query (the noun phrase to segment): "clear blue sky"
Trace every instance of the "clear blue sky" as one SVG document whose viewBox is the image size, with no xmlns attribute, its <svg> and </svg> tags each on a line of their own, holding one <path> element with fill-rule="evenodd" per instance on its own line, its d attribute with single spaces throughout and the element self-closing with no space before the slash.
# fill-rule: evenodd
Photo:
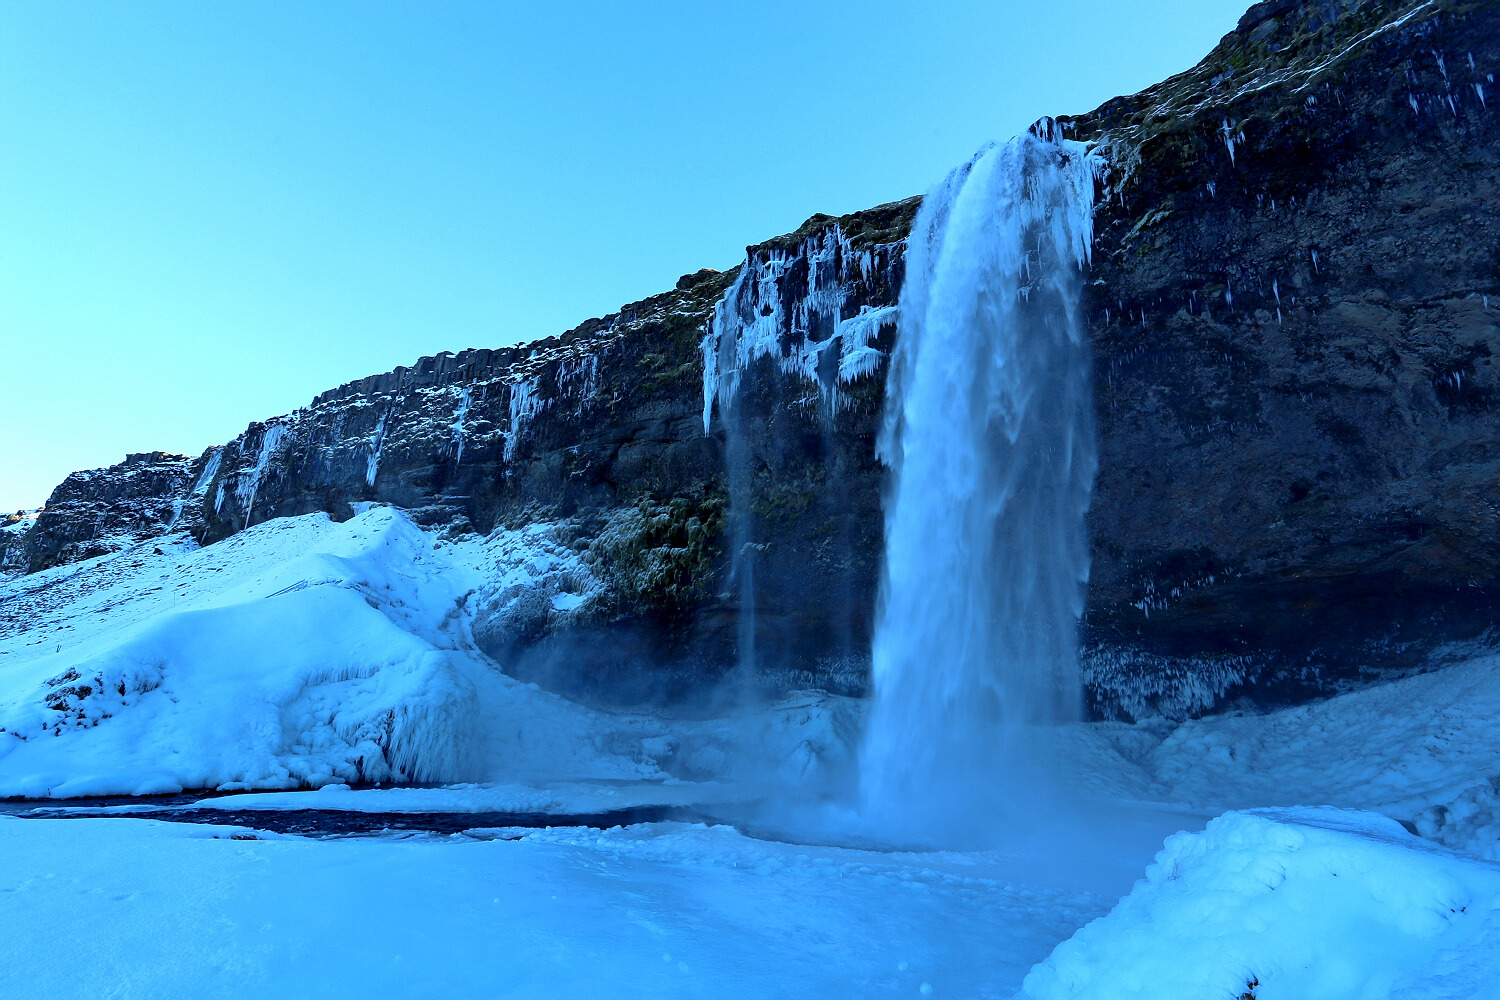
<svg viewBox="0 0 1500 1000">
<path fill-rule="evenodd" d="M 791 230 L 813 212 L 843 213 L 919 192 L 986 141 L 1012 134 L 1042 114 L 1079 113 L 1189 67 L 1232 27 L 1248 0 L 1120 0 L 840 2 L 404 3 L 82 3 L 0 0 L 0 512 L 38 505 L 68 471 L 114 463 L 133 450 L 201 451 L 334 385 L 441 351 L 535 340 L 670 286 L 682 272 L 736 264 L 746 245 Z"/>
</svg>

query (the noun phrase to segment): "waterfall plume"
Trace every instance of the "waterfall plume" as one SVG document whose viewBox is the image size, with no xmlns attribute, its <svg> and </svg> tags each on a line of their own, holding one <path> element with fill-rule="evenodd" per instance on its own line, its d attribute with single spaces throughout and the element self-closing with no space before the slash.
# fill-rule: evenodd
<svg viewBox="0 0 1500 1000">
<path fill-rule="evenodd" d="M 1085 518 L 1096 466 L 1089 347 L 1077 307 L 1092 238 L 1093 162 L 1083 144 L 1062 139 L 1046 119 L 1026 134 L 983 150 L 928 194 L 912 231 L 900 304 L 899 339 L 887 390 L 885 421 L 878 447 L 892 474 L 886 505 L 886 553 L 874 638 L 874 702 L 861 761 L 861 792 L 866 814 L 897 834 L 937 839 L 970 837 L 990 822 L 1017 822 L 1045 783 L 1045 765 L 1027 748 L 1026 730 L 1079 717 L 1082 700 L 1077 653 L 1077 632 L 1089 562 Z"/>
</svg>

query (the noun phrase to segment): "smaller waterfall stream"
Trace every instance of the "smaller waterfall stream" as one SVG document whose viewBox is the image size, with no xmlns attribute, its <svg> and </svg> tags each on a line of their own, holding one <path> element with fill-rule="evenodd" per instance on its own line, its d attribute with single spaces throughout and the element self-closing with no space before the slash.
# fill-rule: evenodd
<svg viewBox="0 0 1500 1000">
<path fill-rule="evenodd" d="M 752 362 L 775 341 L 778 317 L 761 315 L 759 282 L 748 280 L 753 271 L 749 258 L 737 278 L 717 305 L 701 348 L 704 358 L 704 431 L 708 434 L 716 400 L 725 437 L 725 458 L 729 499 L 729 584 L 737 602 L 736 677 L 743 693 L 753 690 L 758 676 L 756 645 L 755 531 L 753 509 L 753 456 L 746 433 L 742 382 L 748 380 Z"/>
<path fill-rule="evenodd" d="M 894 834 L 938 840 L 962 839 L 1038 807 L 1045 769 L 1023 737 L 1028 727 L 1073 719 L 1082 711 L 1076 637 L 1088 567 L 1085 516 L 1096 466 L 1088 343 L 1076 309 L 1092 237 L 1093 171 L 1084 145 L 1058 139 L 1046 120 L 1030 133 L 983 151 L 930 192 L 912 229 L 900 305 L 900 336 L 888 387 L 880 450 L 894 477 L 887 505 L 885 568 L 874 640 L 875 699 L 861 761 L 861 791 L 867 816 Z"/>
</svg>

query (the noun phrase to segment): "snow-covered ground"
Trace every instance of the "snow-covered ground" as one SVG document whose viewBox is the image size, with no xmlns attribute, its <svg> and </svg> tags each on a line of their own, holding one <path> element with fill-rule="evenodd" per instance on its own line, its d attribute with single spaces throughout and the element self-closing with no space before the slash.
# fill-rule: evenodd
<svg viewBox="0 0 1500 1000">
<path fill-rule="evenodd" d="M 1110 742 L 1143 771 L 1145 797 L 1219 812 L 1226 809 L 1323 804 L 1376 811 L 1413 826 L 1425 836 L 1492 860 L 1500 860 L 1500 656 L 1490 653 L 1431 672 L 1343 694 L 1325 701 L 1266 714 L 1207 717 L 1167 729 L 1148 727 L 1095 726 L 1092 732 Z"/>
<path fill-rule="evenodd" d="M 506 677 L 472 640 L 475 618 L 542 595 L 559 614 L 586 607 L 597 589 L 590 565 L 547 524 L 481 538 L 436 538 L 391 509 L 373 508 L 340 525 L 320 515 L 272 520 L 206 549 L 178 536 L 0 584 L 0 795 L 47 797 L 247 789 L 198 803 L 205 810 L 394 814 L 597 814 L 662 805 L 735 819 L 740 827 L 662 823 L 628 827 L 479 830 L 453 837 L 235 840 L 233 828 L 155 822 L 150 799 L 108 819 L 0 818 L 0 983 L 11 996 L 583 996 L 922 996 L 1027 996 L 1500 997 L 1500 870 L 1482 859 L 1500 859 L 1500 657 L 1478 654 L 1455 666 L 1280 712 L 1167 723 L 1073 725 L 1040 733 L 1041 748 L 1092 802 L 1080 829 L 998 830 L 992 851 L 896 851 L 826 798 L 847 785 L 861 723 L 859 702 L 811 694 L 721 719 L 676 719 L 592 710 Z M 1292 809 L 1216 814 L 1268 806 L 1335 806 L 1369 812 Z M 374 781 L 442 787 L 347 788 Z M 1180 830 L 1137 886 L 1164 838 Z"/>
<path fill-rule="evenodd" d="M 0 817 L 0 991 L 11 997 L 623 997 L 918 997 L 925 982 L 937 997 L 1002 996 L 1014 991 L 1027 969 L 1079 923 L 1104 912 L 1114 900 L 1065 884 L 1026 885 L 999 858 L 968 856 L 909 856 L 753 841 L 727 828 L 668 825 L 626 829 L 529 831 L 523 840 L 234 840 L 230 829 L 136 820 L 25 820 Z"/>
<path fill-rule="evenodd" d="M 219 827 L 128 819 L 0 819 L 0 989 L 12 997 L 715 997 L 1006 997 L 1075 998 L 1476 998 L 1500 996 L 1500 868 L 1429 845 L 1373 814 L 1294 810 L 1220 816 L 1205 833 L 1178 833 L 1122 903 L 1149 822 L 1116 844 L 1112 861 L 1018 853 L 893 853 L 752 839 L 726 826 L 662 824 L 610 829 L 490 830 L 442 838 L 307 840 Z"/>
</svg>

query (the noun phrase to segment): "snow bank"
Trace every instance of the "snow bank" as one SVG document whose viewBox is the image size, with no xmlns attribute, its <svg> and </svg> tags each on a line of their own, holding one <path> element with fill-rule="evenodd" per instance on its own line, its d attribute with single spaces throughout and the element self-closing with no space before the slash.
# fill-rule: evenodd
<svg viewBox="0 0 1500 1000">
<path fill-rule="evenodd" d="M 480 799 L 530 803 L 541 811 L 572 811 L 579 801 L 672 804 L 704 793 L 660 790 L 673 778 L 787 787 L 825 780 L 829 771 L 846 765 L 858 713 L 850 701 L 814 695 L 722 720 L 673 720 L 595 712 L 507 676 L 475 643 L 474 633 L 512 605 L 540 601 L 554 614 L 584 613 L 601 586 L 580 553 L 551 524 L 449 540 L 426 533 L 395 509 L 374 507 L 339 525 L 320 515 L 270 520 L 204 549 L 182 536 L 143 543 L 116 554 L 0 583 L 0 795 L 39 797 L 164 793 L 190 789 L 296 789 L 339 784 L 484 782 L 493 789 Z M 576 782 L 644 782 L 658 786 L 617 794 L 566 786 Z"/>
<path fill-rule="evenodd" d="M 1095 730 L 1148 773 L 1153 787 L 1130 794 L 1212 810 L 1323 804 L 1378 812 L 1415 826 L 1424 836 L 1493 860 L 1500 859 L 1500 661 L 1498 655 L 1481 655 L 1431 672 L 1357 690 L 1322 701 L 1263 714 L 1219 715 L 1186 722 L 1153 737 L 1150 726 L 1101 725 Z"/>
<path fill-rule="evenodd" d="M 387 512 L 331 529 L 315 520 L 298 533 L 314 550 L 186 608 L 103 629 L 75 647 L 25 659 L 7 658 L 0 676 L 0 792 L 52 796 L 177 791 L 184 787 L 291 787 L 341 780 L 438 780 L 467 771 L 476 693 L 442 627 L 459 598 L 451 585 L 432 593 L 433 580 L 393 571 L 401 562 L 420 567 L 426 544 L 408 522 Z"/>
<path fill-rule="evenodd" d="M 504 676 L 473 648 L 464 608 L 479 576 L 396 511 L 374 508 L 339 526 L 318 514 L 255 526 L 226 547 L 146 546 L 41 580 L 12 584 L 20 609 L 0 645 L 0 794 L 38 796 L 169 793 L 186 788 L 296 788 L 344 782 L 431 782 L 469 780 L 528 766 L 546 773 L 621 778 L 656 772 L 645 756 L 600 750 L 589 713 Z"/>
<path fill-rule="evenodd" d="M 1139 884 L 1110 914 L 1084 927 L 1027 976 L 1021 994 L 1038 1000 L 1143 997 L 1287 998 L 1329 1000 L 1378 997 L 1431 998 L 1496 996 L 1500 981 L 1500 868 L 1432 847 L 1382 816 L 1325 808 L 1226 813 L 1201 833 L 1173 835 Z"/>
</svg>

